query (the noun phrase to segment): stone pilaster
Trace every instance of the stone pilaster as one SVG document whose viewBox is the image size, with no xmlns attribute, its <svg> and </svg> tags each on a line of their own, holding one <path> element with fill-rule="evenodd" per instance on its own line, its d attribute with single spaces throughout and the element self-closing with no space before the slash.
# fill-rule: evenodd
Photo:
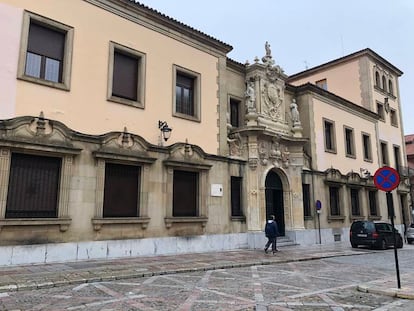
<svg viewBox="0 0 414 311">
<path fill-rule="evenodd" d="M 0 152 L 0 218 L 5 218 L 6 208 L 7 199 L 7 195 L 9 179 L 9 169 L 11 161 L 11 154 L 9 150 L 7 149 L 1 149 Z"/>
</svg>

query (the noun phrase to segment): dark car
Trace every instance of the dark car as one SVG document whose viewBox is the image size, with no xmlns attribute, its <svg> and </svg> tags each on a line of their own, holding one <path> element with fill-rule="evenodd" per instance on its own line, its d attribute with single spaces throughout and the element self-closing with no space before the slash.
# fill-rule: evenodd
<svg viewBox="0 0 414 311">
<path fill-rule="evenodd" d="M 352 248 L 356 248 L 360 245 L 363 245 L 383 249 L 385 249 L 390 246 L 394 246 L 394 239 L 393 235 L 395 235 L 396 243 L 397 248 L 403 248 L 403 239 L 401 235 L 397 229 L 393 228 L 391 224 L 384 222 L 362 221 L 354 221 L 351 226 L 350 231 L 350 240 Z"/>
</svg>

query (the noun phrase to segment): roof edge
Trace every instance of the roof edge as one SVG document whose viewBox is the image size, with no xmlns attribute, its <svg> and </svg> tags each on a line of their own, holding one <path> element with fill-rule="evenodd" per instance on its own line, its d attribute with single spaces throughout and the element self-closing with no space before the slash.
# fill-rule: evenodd
<svg viewBox="0 0 414 311">
<path fill-rule="evenodd" d="M 96 5 L 104 9 L 108 9 L 109 8 L 104 6 L 110 4 L 112 9 L 117 9 L 116 5 L 146 18 L 154 22 L 184 34 L 190 38 L 194 39 L 210 46 L 221 52 L 226 54 L 233 50 L 232 46 L 211 36 L 181 22 L 168 16 L 137 1 L 133 0 L 83 0 L 89 3 Z"/>
<path fill-rule="evenodd" d="M 288 81 L 290 81 L 310 75 L 334 65 L 340 64 L 354 59 L 362 56 L 366 55 L 376 60 L 384 65 L 393 71 L 398 76 L 402 76 L 403 72 L 384 58 L 369 48 L 364 49 L 360 50 L 345 56 L 341 57 L 320 65 L 289 76 Z"/>
</svg>

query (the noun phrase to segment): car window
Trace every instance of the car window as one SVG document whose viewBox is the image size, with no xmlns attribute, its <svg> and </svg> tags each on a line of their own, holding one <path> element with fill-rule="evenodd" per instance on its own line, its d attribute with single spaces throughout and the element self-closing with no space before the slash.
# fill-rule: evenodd
<svg viewBox="0 0 414 311">
<path fill-rule="evenodd" d="M 375 226 L 377 231 L 383 231 L 387 230 L 386 225 L 387 224 L 380 223 L 376 223 Z"/>
<path fill-rule="evenodd" d="M 352 226 L 351 230 L 355 232 L 355 231 L 359 231 L 370 232 L 375 231 L 375 228 L 374 223 L 366 221 L 359 221 L 353 223 Z"/>
</svg>

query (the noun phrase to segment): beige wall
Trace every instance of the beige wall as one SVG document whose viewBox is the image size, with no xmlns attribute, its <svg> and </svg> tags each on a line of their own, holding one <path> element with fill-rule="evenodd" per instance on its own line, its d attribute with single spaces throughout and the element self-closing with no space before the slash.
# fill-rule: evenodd
<svg viewBox="0 0 414 311">
<path fill-rule="evenodd" d="M 2 60 L 0 63 L 0 85 L 2 86 L 0 94 L 0 102 L 1 106 L 0 113 L 0 119 L 5 119 L 12 118 L 15 112 L 16 90 L 16 81 L 20 39 L 22 18 L 22 9 L 16 9 L 6 4 L 0 3 L 0 39 L 2 43 L 7 42 L 7 44 L 3 44 L 0 50 L 0 59 Z"/>
<path fill-rule="evenodd" d="M 305 77 L 289 80 L 289 83 L 296 86 L 308 83 L 316 84 L 317 81 L 325 79 L 327 80 L 327 89 L 328 91 L 344 98 L 356 104 L 361 105 L 362 101 L 359 80 L 359 67 L 358 60 L 352 60 L 352 61 L 322 70 Z"/>
<path fill-rule="evenodd" d="M 218 133 L 217 122 L 218 116 L 216 107 L 218 103 L 217 67 L 218 57 L 179 41 L 144 27 L 80 0 L 65 1 L 51 0 L 40 1 L 4 0 L 8 4 L 17 8 L 12 14 L 21 16 L 22 8 L 73 27 L 74 33 L 71 87 L 69 92 L 22 81 L 17 81 L 17 96 L 15 106 L 16 116 L 27 115 L 39 115 L 41 109 L 47 118 L 56 119 L 63 122 L 74 130 L 89 134 L 100 134 L 111 131 L 122 131 L 125 125 L 129 132 L 139 134 L 152 144 L 158 144 L 158 120 L 166 121 L 173 130 L 169 144 L 186 141 L 201 146 L 206 152 L 216 153 L 218 148 L 217 133 Z M 109 41 L 113 41 L 146 54 L 145 99 L 145 109 L 136 108 L 106 101 L 109 51 Z M 201 75 L 201 122 L 189 121 L 172 116 L 173 104 L 173 65 L 178 65 Z M 18 24 L 8 30 L 20 34 Z"/>
<path fill-rule="evenodd" d="M 343 175 L 351 171 L 360 173 L 360 168 L 365 168 L 373 174 L 378 167 L 378 159 L 376 151 L 376 124 L 360 115 L 355 115 L 355 111 L 340 109 L 315 97 L 313 99 L 314 128 L 315 142 L 314 163 L 317 167 L 314 168 L 322 172 L 332 167 L 340 170 Z M 335 126 L 336 148 L 336 153 L 325 152 L 323 118 L 334 122 Z M 345 141 L 344 126 L 352 128 L 354 132 L 354 138 L 356 158 L 350 158 L 345 155 Z M 364 161 L 363 158 L 362 133 L 370 134 L 372 146 L 372 162 Z"/>
</svg>

